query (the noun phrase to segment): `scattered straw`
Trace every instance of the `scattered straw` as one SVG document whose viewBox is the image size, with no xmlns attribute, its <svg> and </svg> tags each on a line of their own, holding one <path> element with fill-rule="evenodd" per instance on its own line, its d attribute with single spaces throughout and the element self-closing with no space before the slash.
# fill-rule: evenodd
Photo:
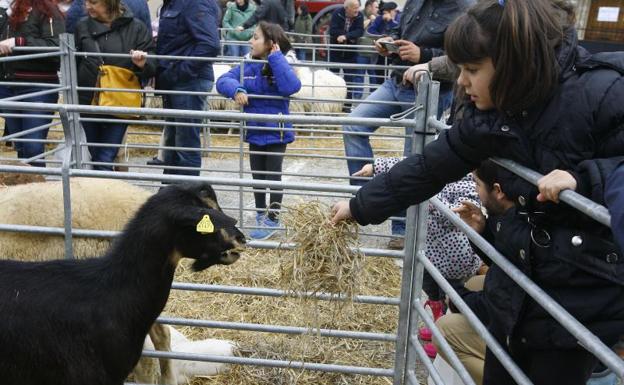
<svg viewBox="0 0 624 385">
<path fill-rule="evenodd" d="M 326 205 L 318 201 L 309 201 L 286 207 L 287 211 L 283 212 L 280 218 L 286 229 L 286 241 L 296 243 L 296 248 L 285 252 L 281 273 L 281 283 L 297 293 L 313 292 L 331 292 L 342 296 L 353 297 L 362 281 L 362 265 L 363 257 L 360 253 L 353 251 L 351 247 L 356 247 L 358 238 L 358 227 L 356 223 L 343 221 L 334 226 L 329 222 L 330 208 Z"/>
</svg>

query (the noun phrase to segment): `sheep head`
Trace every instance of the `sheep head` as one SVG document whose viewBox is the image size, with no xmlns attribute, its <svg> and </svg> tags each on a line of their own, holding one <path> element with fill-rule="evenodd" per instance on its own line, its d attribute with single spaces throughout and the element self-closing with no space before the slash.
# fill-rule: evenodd
<svg viewBox="0 0 624 385">
<path fill-rule="evenodd" d="M 195 183 L 197 184 L 171 185 L 161 190 L 158 195 L 166 195 L 168 202 L 170 219 L 175 226 L 175 248 L 179 256 L 194 259 L 193 270 L 198 271 L 203 270 L 213 265 L 220 264 L 228 265 L 234 263 L 239 257 L 245 246 L 245 237 L 236 226 L 237 221 L 223 212 L 217 202 L 216 194 L 210 185 L 205 183 Z"/>
</svg>

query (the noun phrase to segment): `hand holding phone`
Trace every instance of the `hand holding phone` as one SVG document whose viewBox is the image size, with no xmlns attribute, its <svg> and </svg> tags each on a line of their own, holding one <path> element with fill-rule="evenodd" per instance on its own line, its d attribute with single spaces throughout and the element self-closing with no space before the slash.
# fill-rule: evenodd
<svg viewBox="0 0 624 385">
<path fill-rule="evenodd" d="M 399 49 L 398 45 L 393 42 L 387 41 L 379 41 L 379 44 L 390 53 L 398 53 L 399 51 Z"/>
</svg>

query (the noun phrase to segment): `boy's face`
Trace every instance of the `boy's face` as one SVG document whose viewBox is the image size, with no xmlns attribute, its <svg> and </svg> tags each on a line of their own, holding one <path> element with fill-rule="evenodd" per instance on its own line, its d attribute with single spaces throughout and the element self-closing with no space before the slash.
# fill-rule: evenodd
<svg viewBox="0 0 624 385">
<path fill-rule="evenodd" d="M 497 216 L 502 214 L 509 208 L 513 206 L 513 202 L 508 199 L 502 191 L 499 184 L 495 182 L 492 188 L 484 182 L 473 172 L 472 174 L 475 181 L 477 193 L 478 193 L 482 206 L 486 208 L 488 214 Z"/>
<path fill-rule="evenodd" d="M 459 64 L 460 74 L 457 81 L 458 85 L 464 88 L 467 95 L 469 95 L 470 99 L 479 110 L 488 110 L 493 109 L 495 105 L 491 97 L 490 87 L 495 71 L 491 58 L 487 58 L 479 62 Z"/>
</svg>

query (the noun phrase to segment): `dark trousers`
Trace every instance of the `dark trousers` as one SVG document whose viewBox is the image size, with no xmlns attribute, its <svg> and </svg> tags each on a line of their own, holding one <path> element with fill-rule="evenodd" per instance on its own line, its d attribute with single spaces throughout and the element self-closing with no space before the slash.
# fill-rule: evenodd
<svg viewBox="0 0 624 385">
<path fill-rule="evenodd" d="M 286 148 L 286 144 L 279 143 L 263 146 L 252 144 L 249 145 L 249 151 L 256 152 L 279 153 L 281 155 L 263 154 L 250 154 L 250 165 L 252 172 L 253 179 L 262 180 L 281 181 L 281 174 L 273 174 L 255 173 L 252 171 L 258 171 L 281 172 L 285 152 Z M 266 189 L 259 188 L 260 192 L 254 192 L 255 203 L 258 213 L 264 213 L 267 207 L 266 202 Z M 270 199 L 269 208 L 275 209 L 280 207 L 282 200 L 282 196 L 281 189 L 270 189 Z M 275 220 L 277 213 L 271 211 L 268 218 Z"/>
<path fill-rule="evenodd" d="M 529 349 L 519 342 L 511 340 L 511 357 L 535 385 L 551 385 L 555 384 L 576 385 L 585 385 L 597 363 L 597 359 L 592 354 L 581 348 L 577 349 L 559 349 L 545 350 Z M 486 352 L 483 385 L 515 385 L 516 383 L 488 348 Z M 501 342 L 501 346 L 505 347 L 505 343 Z"/>
<path fill-rule="evenodd" d="M 96 144 L 107 143 L 119 145 L 122 143 L 126 130 L 128 124 L 122 123 L 83 122 L 82 122 L 87 142 Z M 113 163 L 119 150 L 119 147 L 112 147 L 90 146 L 88 147 L 92 162 Z M 113 165 L 93 165 L 93 170 L 104 170 L 113 171 Z M 114 118 L 108 116 L 105 118 Z"/>
<path fill-rule="evenodd" d="M 427 270 L 424 270 L 423 275 L 423 282 L 422 287 L 423 291 L 428 295 L 429 300 L 436 301 L 445 300 L 446 293 L 443 291 L 433 278 L 428 272 Z M 454 285 L 462 280 L 446 279 L 452 285 Z"/>
<path fill-rule="evenodd" d="M 164 135 L 165 141 L 165 146 L 172 147 L 181 147 L 190 148 L 190 150 L 165 150 L 163 160 L 167 166 L 172 166 L 194 168 L 185 170 L 179 169 L 165 169 L 164 174 L 192 175 L 196 176 L 200 175 L 200 171 L 202 158 L 199 150 L 201 147 L 201 138 L 200 136 L 202 119 L 181 117 L 166 117 L 168 122 L 197 124 L 194 126 L 185 126 L 169 125 L 165 127 Z M 172 109 L 201 111 L 205 110 L 207 101 L 205 95 L 190 94 L 171 94 L 167 95 L 163 95 L 163 104 L 164 108 Z M 207 92 L 212 88 L 212 81 L 205 79 L 196 79 L 176 84 L 172 89 L 176 91 Z"/>
</svg>

